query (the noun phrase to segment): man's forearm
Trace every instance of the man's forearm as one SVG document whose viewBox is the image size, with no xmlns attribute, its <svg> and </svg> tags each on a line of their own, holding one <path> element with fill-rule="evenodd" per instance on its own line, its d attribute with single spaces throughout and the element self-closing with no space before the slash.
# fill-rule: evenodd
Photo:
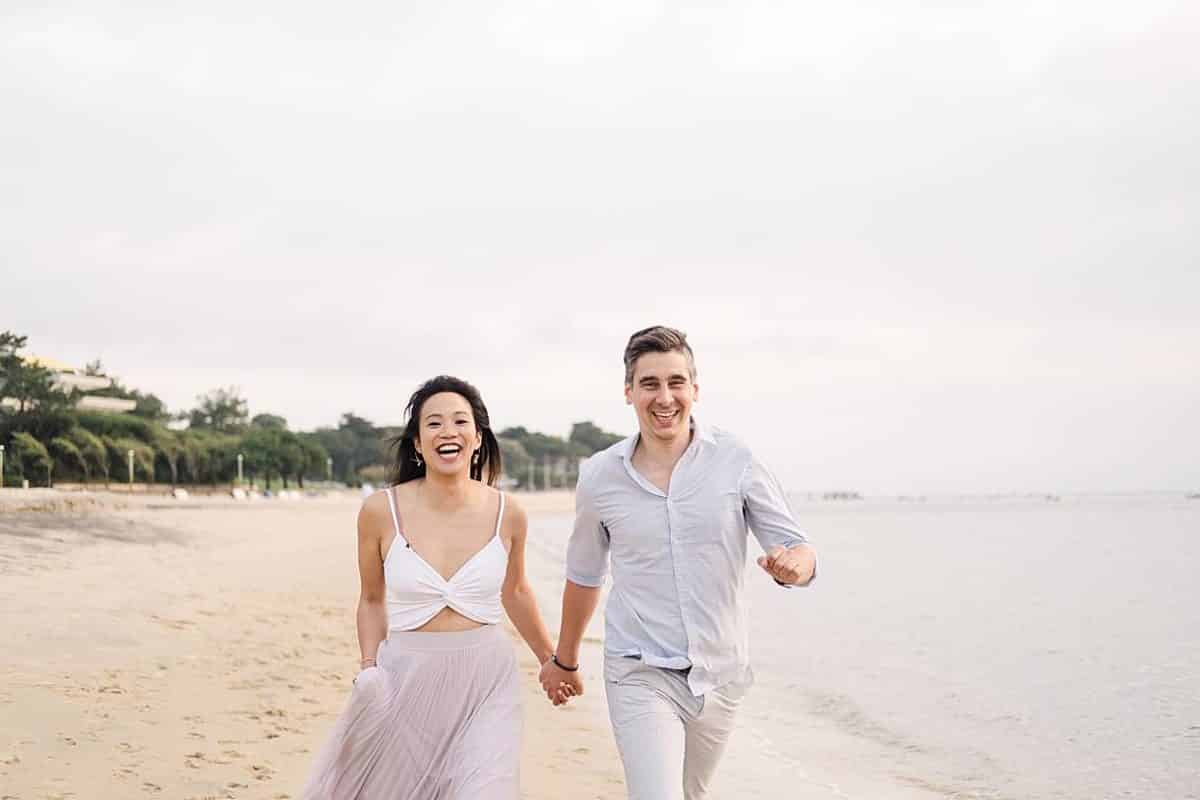
<svg viewBox="0 0 1200 800">
<path fill-rule="evenodd" d="M 560 632 L 557 647 L 557 656 L 564 664 L 578 664 L 580 648 L 584 632 L 597 606 L 601 591 L 600 587 L 583 586 L 567 580 L 565 584 L 563 596 Z"/>
</svg>

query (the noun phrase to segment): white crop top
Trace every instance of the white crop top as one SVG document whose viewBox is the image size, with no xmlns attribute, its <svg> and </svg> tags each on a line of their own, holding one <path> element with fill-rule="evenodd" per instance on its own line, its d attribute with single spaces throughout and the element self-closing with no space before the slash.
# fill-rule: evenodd
<svg viewBox="0 0 1200 800">
<path fill-rule="evenodd" d="M 384 562 L 388 627 L 392 630 L 414 630 L 422 626 L 447 607 L 470 619 L 483 624 L 496 624 L 502 620 L 501 590 L 507 569 L 507 552 L 499 535 L 506 501 L 501 491 L 495 533 L 488 543 L 470 558 L 447 580 L 412 548 L 404 535 L 394 496 L 394 486 L 386 489 L 396 534 Z"/>
</svg>

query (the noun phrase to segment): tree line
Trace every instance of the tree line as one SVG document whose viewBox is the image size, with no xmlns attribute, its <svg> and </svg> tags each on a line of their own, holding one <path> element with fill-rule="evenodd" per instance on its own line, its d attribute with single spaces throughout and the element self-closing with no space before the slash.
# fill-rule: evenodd
<svg viewBox="0 0 1200 800">
<path fill-rule="evenodd" d="M 0 444 L 4 445 L 3 485 L 11 486 L 27 479 L 32 486 L 48 486 L 58 482 L 102 483 L 135 481 L 182 485 L 223 485 L 237 480 L 239 454 L 245 479 L 269 489 L 274 485 L 304 487 L 306 480 L 333 480 L 349 485 L 383 481 L 390 442 L 400 430 L 378 426 L 350 411 L 342 415 L 336 427 L 322 427 L 310 432 L 291 431 L 284 417 L 266 412 L 250 416 L 248 402 L 235 387 L 219 388 L 198 397 L 194 408 L 172 414 L 156 395 L 128 388 L 113 378 L 111 386 L 87 394 L 135 400 L 135 408 L 126 414 L 85 411 L 76 408 L 79 392 L 60 389 L 52 371 L 19 355 L 28 338 L 6 331 L 0 334 Z M 566 439 L 513 427 L 498 433 L 508 484 L 524 490 L 575 485 L 579 460 L 620 439 L 589 422 L 579 422 Z M 99 361 L 86 365 L 86 374 L 104 375 Z"/>
</svg>

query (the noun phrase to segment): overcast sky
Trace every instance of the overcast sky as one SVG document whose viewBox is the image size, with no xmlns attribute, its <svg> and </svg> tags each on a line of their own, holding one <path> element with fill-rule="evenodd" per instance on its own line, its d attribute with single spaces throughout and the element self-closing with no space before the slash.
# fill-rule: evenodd
<svg viewBox="0 0 1200 800">
<path fill-rule="evenodd" d="M 627 433 L 636 422 L 622 400 L 621 350 L 631 330 L 658 322 L 685 328 L 699 357 L 702 418 L 741 434 L 795 491 L 933 492 L 1200 489 L 1200 5 L 1183 2 L 1088 2 L 660 3 L 131 3 L 5 2 L 0 24 L 0 326 L 30 335 L 30 352 L 81 364 L 97 357 L 128 384 L 156 393 L 177 411 L 214 386 L 240 385 L 254 412 L 278 412 L 300 429 L 333 424 L 344 410 L 394 424 L 417 382 L 441 371 L 461 375 L 482 388 L 495 422 L 564 434 L 577 419 Z"/>
</svg>

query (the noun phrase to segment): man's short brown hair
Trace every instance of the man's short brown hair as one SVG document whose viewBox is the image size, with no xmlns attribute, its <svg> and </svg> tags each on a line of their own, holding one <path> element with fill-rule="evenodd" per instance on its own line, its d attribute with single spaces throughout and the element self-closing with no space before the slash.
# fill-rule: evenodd
<svg viewBox="0 0 1200 800">
<path fill-rule="evenodd" d="M 693 352 L 688 343 L 685 332 L 665 326 L 655 325 L 635 332 L 630 338 L 624 351 L 625 381 L 626 385 L 632 385 L 636 362 L 643 354 L 655 352 L 661 353 L 680 352 L 686 356 L 691 377 L 694 382 L 697 374 Z"/>
</svg>

